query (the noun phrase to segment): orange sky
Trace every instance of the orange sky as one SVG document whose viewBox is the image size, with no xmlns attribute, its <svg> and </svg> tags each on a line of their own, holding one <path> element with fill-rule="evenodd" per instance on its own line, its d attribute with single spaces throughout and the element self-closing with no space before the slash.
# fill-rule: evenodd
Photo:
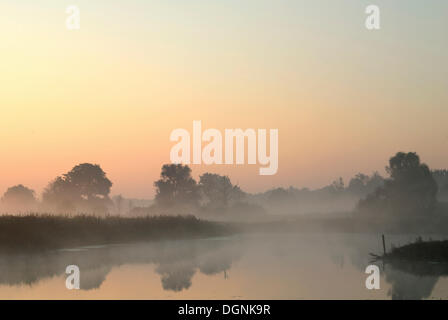
<svg viewBox="0 0 448 320">
<path fill-rule="evenodd" d="M 241 4 L 231 0 L 225 5 L 217 1 L 192 1 L 189 5 L 175 0 L 171 4 L 133 0 L 119 8 L 104 2 L 78 1 L 81 12 L 81 31 L 65 30 L 65 7 L 56 1 L 44 0 L 47 5 L 35 6 L 32 1 L 3 1 L 0 5 L 1 64 L 0 81 L 0 193 L 10 186 L 21 183 L 39 192 L 50 180 L 81 162 L 99 163 L 114 183 L 112 193 L 132 197 L 153 197 L 153 181 L 157 179 L 162 164 L 169 162 L 170 132 L 178 127 L 191 131 L 193 120 L 201 120 L 204 128 L 254 128 L 279 129 L 279 170 L 275 176 L 258 176 L 259 165 L 202 167 L 192 166 L 195 176 L 207 170 L 228 174 L 247 191 L 260 191 L 276 186 L 320 187 L 341 176 L 347 179 L 358 172 L 382 171 L 389 157 L 398 151 L 415 151 L 433 168 L 447 167 L 448 151 L 448 99 L 446 21 L 447 4 L 439 3 L 430 11 L 412 3 L 405 12 L 399 8 L 407 2 L 380 2 L 384 18 L 382 30 L 371 32 L 364 28 L 364 4 L 349 2 L 344 6 L 321 0 L 312 5 L 304 1 L 275 3 L 263 0 Z"/>
</svg>

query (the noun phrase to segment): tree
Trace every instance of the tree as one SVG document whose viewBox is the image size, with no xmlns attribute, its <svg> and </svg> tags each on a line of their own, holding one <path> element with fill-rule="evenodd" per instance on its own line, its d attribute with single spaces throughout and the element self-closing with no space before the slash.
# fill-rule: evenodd
<svg viewBox="0 0 448 320">
<path fill-rule="evenodd" d="M 89 200 L 100 198 L 103 199 L 109 195 L 112 184 L 112 182 L 106 177 L 106 173 L 102 170 L 100 166 L 87 163 L 86 163 L 75 166 L 71 171 L 64 175 L 65 180 L 69 181 L 73 187 L 75 192 L 84 199 Z"/>
<path fill-rule="evenodd" d="M 188 204 L 197 205 L 199 199 L 199 195 L 197 183 L 191 176 L 191 170 L 188 165 L 176 164 L 165 164 L 162 168 L 160 179 L 153 183 L 156 189 L 155 201 L 159 205 L 165 207 Z"/>
<path fill-rule="evenodd" d="M 111 201 L 109 197 L 110 190 L 112 183 L 106 176 L 106 174 L 99 165 L 87 163 L 83 163 L 76 166 L 69 172 L 58 177 L 48 185 L 43 194 L 43 198 L 44 202 L 63 210 L 86 209 L 96 211 L 105 211 L 107 206 Z"/>
<path fill-rule="evenodd" d="M 342 177 L 337 178 L 339 179 L 334 180 L 330 186 L 329 185 L 329 190 L 332 192 L 336 193 L 343 192 L 344 190 L 344 183 Z"/>
<path fill-rule="evenodd" d="M 8 188 L 4 194 L 1 200 L 4 207 L 11 210 L 29 210 L 34 209 L 37 203 L 34 190 L 30 189 L 26 187 L 21 184 Z"/>
<path fill-rule="evenodd" d="M 359 174 L 356 174 L 354 178 L 353 178 L 349 181 L 348 190 L 350 192 L 357 194 L 363 193 L 365 188 L 367 185 L 369 180 L 369 176 L 366 175 L 361 173 L 357 173 Z"/>
<path fill-rule="evenodd" d="M 384 179 L 380 176 L 378 172 L 374 172 L 372 176 L 364 175 L 366 174 L 359 173 L 353 177 L 350 181 L 347 189 L 349 192 L 358 196 L 365 196 L 370 193 L 371 193 L 384 184 Z"/>
<path fill-rule="evenodd" d="M 205 198 L 207 206 L 212 206 L 216 208 L 227 208 L 230 203 L 235 203 L 241 200 L 244 195 L 244 193 L 239 186 L 232 184 L 229 177 L 210 173 L 206 173 L 200 176 L 199 186 L 201 191 Z"/>
<path fill-rule="evenodd" d="M 278 203 L 285 203 L 290 201 L 295 198 L 294 197 L 293 193 L 281 187 L 270 190 L 269 194 L 268 199 L 269 202 Z"/>
<path fill-rule="evenodd" d="M 432 212 L 435 207 L 437 202 L 436 198 L 438 187 L 427 165 L 420 162 L 419 156 L 413 152 L 405 153 L 399 152 L 393 157 L 389 159 L 389 166 L 385 169 L 391 177 L 385 181 L 384 186 L 378 188 L 359 203 L 359 208 L 369 211 L 383 211 L 388 213 L 420 215 Z"/>
<path fill-rule="evenodd" d="M 120 214 L 121 216 L 124 200 L 123 196 L 121 194 L 116 196 L 113 199 L 114 205 L 115 203 L 116 210 L 119 216 Z"/>
<path fill-rule="evenodd" d="M 432 174 L 437 183 L 438 187 L 439 195 L 439 199 L 443 199 L 444 200 L 448 199 L 448 170 L 444 169 L 442 170 L 434 170 L 433 169 Z"/>
<path fill-rule="evenodd" d="M 374 191 L 378 188 L 384 185 L 385 180 L 378 172 L 374 172 L 372 176 L 370 177 L 368 182 L 366 186 L 366 193 L 370 193 Z"/>
</svg>

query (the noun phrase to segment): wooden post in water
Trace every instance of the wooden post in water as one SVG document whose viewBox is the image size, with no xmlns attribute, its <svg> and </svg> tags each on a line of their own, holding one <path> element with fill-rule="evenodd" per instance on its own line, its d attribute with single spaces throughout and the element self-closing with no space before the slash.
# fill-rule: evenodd
<svg viewBox="0 0 448 320">
<path fill-rule="evenodd" d="M 384 234 L 382 234 L 382 238 L 383 250 L 384 255 L 386 255 L 386 249 L 385 238 Z"/>
</svg>

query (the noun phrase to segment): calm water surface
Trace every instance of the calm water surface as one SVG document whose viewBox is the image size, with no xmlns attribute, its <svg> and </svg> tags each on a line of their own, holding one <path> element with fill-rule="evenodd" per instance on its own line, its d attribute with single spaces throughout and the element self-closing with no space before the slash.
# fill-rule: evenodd
<svg viewBox="0 0 448 320">
<path fill-rule="evenodd" d="M 366 290 L 365 285 L 365 268 L 371 263 L 369 253 L 382 253 L 382 245 L 379 235 L 355 234 L 269 234 L 195 240 L 108 246 L 93 246 L 38 254 L 16 255 L 0 255 L 0 299 L 299 299 L 448 299 L 448 280 L 441 274 L 431 274 L 421 276 L 401 271 L 390 265 L 377 263 L 381 270 L 381 290 Z M 81 290 L 68 290 L 65 286 L 65 267 L 72 264 L 78 265 L 81 271 Z M 399 246 L 415 240 L 416 235 L 386 236 L 388 249 L 392 245 Z"/>
</svg>

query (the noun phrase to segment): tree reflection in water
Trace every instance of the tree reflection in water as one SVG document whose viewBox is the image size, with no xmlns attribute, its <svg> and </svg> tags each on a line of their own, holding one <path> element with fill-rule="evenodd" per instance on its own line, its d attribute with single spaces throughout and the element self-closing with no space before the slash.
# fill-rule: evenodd
<svg viewBox="0 0 448 320">
<path fill-rule="evenodd" d="M 212 275 L 229 270 L 233 262 L 241 256 L 241 246 L 235 245 L 235 241 L 228 239 L 209 239 L 205 240 L 173 241 L 169 242 L 146 243 L 130 245 L 119 245 L 90 248 L 82 248 L 75 250 L 64 250 L 41 253 L 0 255 L 0 285 L 14 286 L 19 285 L 33 285 L 41 280 L 55 276 L 65 275 L 65 266 L 73 264 L 79 266 L 81 273 L 81 290 L 90 290 L 99 288 L 113 268 L 126 264 L 154 264 L 156 273 L 160 275 L 163 290 L 180 291 L 187 289 L 191 286 L 194 274 L 198 271 L 207 275 Z"/>
</svg>

